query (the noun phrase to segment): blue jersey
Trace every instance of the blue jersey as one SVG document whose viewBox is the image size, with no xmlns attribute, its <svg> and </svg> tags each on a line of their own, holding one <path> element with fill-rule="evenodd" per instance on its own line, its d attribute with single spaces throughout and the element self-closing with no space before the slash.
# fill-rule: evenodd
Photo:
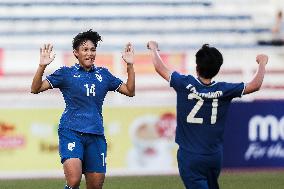
<svg viewBox="0 0 284 189">
<path fill-rule="evenodd" d="M 201 154 L 210 154 L 218 152 L 223 149 L 223 136 L 226 116 L 231 100 L 236 97 L 241 97 L 245 87 L 244 83 L 213 82 L 209 85 L 206 85 L 197 79 L 190 75 L 186 76 L 173 71 L 170 80 L 170 86 L 174 88 L 177 94 L 177 117 L 176 140 L 180 147 L 191 152 Z"/>
<path fill-rule="evenodd" d="M 52 75 L 47 76 L 47 80 L 53 88 L 59 88 L 63 96 L 65 101 L 66 107 L 61 117 L 59 127 L 62 128 L 69 128 L 69 129 L 85 133 L 99 134 L 100 135 L 104 134 L 103 120 L 102 111 L 102 107 L 104 99 L 108 91 L 115 91 L 121 86 L 122 82 L 121 80 L 113 76 L 106 68 L 98 67 L 93 66 L 90 71 L 86 71 L 78 64 L 73 65 L 75 66 L 69 67 L 62 67 L 54 72 Z"/>
</svg>

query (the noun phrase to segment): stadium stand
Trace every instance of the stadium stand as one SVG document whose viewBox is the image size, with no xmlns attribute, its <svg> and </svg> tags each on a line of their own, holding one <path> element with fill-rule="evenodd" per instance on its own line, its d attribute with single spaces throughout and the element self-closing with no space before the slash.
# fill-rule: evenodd
<svg viewBox="0 0 284 189">
<path fill-rule="evenodd" d="M 144 50 L 145 39 L 156 39 L 164 42 L 164 48 L 170 50 L 174 49 L 181 50 L 199 47 L 201 42 L 205 41 L 211 44 L 215 44 L 221 47 L 240 48 L 255 46 L 255 34 L 269 32 L 269 29 L 264 27 L 255 27 L 252 15 L 248 12 L 240 13 L 237 9 L 232 11 L 234 4 L 221 11 L 219 3 L 211 1 L 183 1 L 177 0 L 173 1 L 140 1 L 138 2 L 126 1 L 119 2 L 115 1 L 100 1 L 96 2 L 86 1 L 74 1 L 72 4 L 67 1 L 4 1 L 0 3 L 0 22 L 2 26 L 0 30 L 0 44 L 6 48 L 37 48 L 45 40 L 49 40 L 56 41 L 58 49 L 70 49 L 70 39 L 77 33 L 85 29 L 93 28 L 101 33 L 104 38 L 104 43 L 101 50 L 119 50 L 121 45 L 126 40 L 131 40 L 135 42 L 138 49 Z"/>
<path fill-rule="evenodd" d="M 270 55 L 271 59 L 264 85 L 264 90 L 254 95 L 250 96 L 248 100 L 261 98 L 267 99 L 284 98 L 283 74 L 284 70 L 283 59 L 283 48 L 259 47 L 256 42 L 260 38 L 267 38 L 271 37 L 270 26 L 275 8 L 275 1 L 254 0 L 250 1 L 250 6 L 254 6 L 253 12 L 244 0 L 235 0 L 229 1 L 221 0 L 203 0 L 199 1 L 193 0 L 167 0 L 117 1 L 113 0 L 97 1 L 77 0 L 71 2 L 66 0 L 54 1 L 16 0 L 0 1 L 0 46 L 3 50 L 0 54 L 0 92 L 4 106 L 21 99 L 17 98 L 17 94 L 26 94 L 29 90 L 32 75 L 36 68 L 38 60 L 38 49 L 43 43 L 50 42 L 54 44 L 57 57 L 54 63 L 49 68 L 48 72 L 50 73 L 60 66 L 64 65 L 68 52 L 72 52 L 71 45 L 72 38 L 79 32 L 92 28 L 100 33 L 103 37 L 103 42 L 99 47 L 99 51 L 109 53 L 114 62 L 114 71 L 119 73 L 123 78 L 123 68 L 120 64 L 120 51 L 124 43 L 130 41 L 134 43 L 137 54 L 146 54 L 145 44 L 149 40 L 157 40 L 160 44 L 162 50 L 169 54 L 174 53 L 180 53 L 185 57 L 182 61 L 185 65 L 185 72 L 194 73 L 194 53 L 204 43 L 208 43 L 221 49 L 224 55 L 225 61 L 221 76 L 217 79 L 226 79 L 230 81 L 242 81 L 250 77 L 256 67 L 255 62 L 255 55 L 260 52 L 264 52 Z M 168 90 L 165 83 L 153 74 L 140 74 L 138 70 L 137 86 L 138 94 L 136 99 L 143 105 L 143 99 L 148 99 L 156 104 L 173 102 L 174 95 L 164 95 L 156 91 Z M 55 94 L 60 95 L 54 91 L 41 96 L 53 100 L 48 105 L 62 106 Z M 124 103 L 124 97 L 114 98 L 110 97 L 107 102 Z M 27 105 L 26 98 L 31 98 L 31 95 L 23 95 L 23 106 Z M 158 96 L 160 100 L 155 99 L 151 100 L 147 96 Z M 34 103 L 41 107 L 42 103 Z"/>
</svg>

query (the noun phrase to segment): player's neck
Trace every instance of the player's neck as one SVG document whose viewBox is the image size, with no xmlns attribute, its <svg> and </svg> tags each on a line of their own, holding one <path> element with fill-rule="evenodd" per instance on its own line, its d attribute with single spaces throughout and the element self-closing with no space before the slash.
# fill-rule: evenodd
<svg viewBox="0 0 284 189">
<path fill-rule="evenodd" d="M 93 68 L 91 67 L 87 67 L 80 63 L 79 63 L 82 68 L 86 71 L 89 71 Z"/>
<path fill-rule="evenodd" d="M 198 78 L 202 83 L 206 85 L 210 85 L 211 83 L 211 79 L 206 79 L 199 76 L 198 77 Z"/>
</svg>

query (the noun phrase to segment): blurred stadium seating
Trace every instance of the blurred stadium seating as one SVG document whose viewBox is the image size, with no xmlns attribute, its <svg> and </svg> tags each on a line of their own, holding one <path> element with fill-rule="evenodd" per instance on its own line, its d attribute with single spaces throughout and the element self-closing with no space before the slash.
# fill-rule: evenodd
<svg viewBox="0 0 284 189">
<path fill-rule="evenodd" d="M 185 73 L 194 73 L 194 55 L 196 51 L 202 44 L 207 43 L 221 49 L 224 55 L 225 63 L 217 80 L 242 81 L 249 81 L 256 67 L 255 58 L 256 54 L 261 52 L 266 53 L 270 56 L 268 71 L 262 91 L 243 99 L 284 99 L 284 74 L 284 49 L 280 47 L 261 47 L 257 45 L 257 39 L 267 39 L 271 37 L 270 29 L 274 14 L 279 5 L 279 1 L 251 0 L 249 6 L 245 0 L 186 0 L 169 0 L 165 1 L 159 0 L 123 1 L 108 0 L 100 1 L 76 0 L 72 1 L 62 0 L 57 1 L 53 0 L 48 1 L 44 0 L 2 0 L 0 4 L 0 48 L 0 92 L 2 106 L 8 106 L 12 104 L 24 106 L 30 105 L 30 101 L 33 97 L 29 94 L 29 88 L 33 74 L 37 66 L 38 60 L 38 49 L 44 43 L 50 42 L 54 44 L 57 56 L 55 61 L 46 71 L 50 73 L 60 66 L 66 65 L 72 55 L 71 43 L 72 39 L 78 32 L 87 30 L 91 28 L 99 32 L 103 37 L 103 42 L 99 47 L 99 54 L 105 54 L 107 66 L 117 75 L 124 77 L 125 72 L 120 60 L 120 52 L 126 42 L 131 41 L 135 46 L 136 54 L 140 56 L 137 60 L 137 97 L 129 102 L 135 104 L 144 104 L 146 100 L 151 104 L 174 104 L 174 92 L 167 88 L 167 84 L 163 81 L 153 72 L 152 67 L 147 58 L 145 45 L 148 40 L 154 40 L 158 41 L 168 63 Z M 34 99 L 36 106 L 63 106 L 63 102 L 58 96 L 58 91 L 51 91 Z M 113 104 L 121 104 L 130 100 L 110 94 L 105 102 Z M 142 71 L 144 65 L 148 71 Z M 49 99 L 47 104 L 43 99 Z"/>
<path fill-rule="evenodd" d="M 145 42 L 149 39 L 155 39 L 162 42 L 164 49 L 173 50 L 184 50 L 190 48 L 199 47 L 201 43 L 205 42 L 227 48 L 240 48 L 255 47 L 255 38 L 256 34 L 265 34 L 269 33 L 269 28 L 261 26 L 255 24 L 254 14 L 248 10 L 241 10 L 233 3 L 227 3 L 211 1 L 186 1 L 182 0 L 168 1 L 153 1 L 145 0 L 136 2 L 130 1 L 72 1 L 73 3 L 66 1 L 25 1 L 1 1 L 0 5 L 1 13 L 0 21 L 2 26 L 0 30 L 0 41 L 3 47 L 11 49 L 20 48 L 37 48 L 45 41 L 56 41 L 57 48 L 62 49 L 70 49 L 70 39 L 79 32 L 87 29 L 92 28 L 100 32 L 104 38 L 104 42 L 101 48 L 106 51 L 113 50 L 120 50 L 121 44 L 128 40 L 135 41 L 137 50 L 144 50 Z"/>
</svg>

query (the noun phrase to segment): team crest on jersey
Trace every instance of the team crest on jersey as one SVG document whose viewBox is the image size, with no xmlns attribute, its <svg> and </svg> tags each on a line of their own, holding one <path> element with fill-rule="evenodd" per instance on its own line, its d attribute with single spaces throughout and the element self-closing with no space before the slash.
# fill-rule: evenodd
<svg viewBox="0 0 284 189">
<path fill-rule="evenodd" d="M 102 76 L 99 74 L 95 74 L 96 78 L 101 82 L 102 82 Z"/>
<path fill-rule="evenodd" d="M 73 143 L 68 143 L 68 150 L 73 151 L 75 147 L 75 142 L 71 142 Z"/>
</svg>

